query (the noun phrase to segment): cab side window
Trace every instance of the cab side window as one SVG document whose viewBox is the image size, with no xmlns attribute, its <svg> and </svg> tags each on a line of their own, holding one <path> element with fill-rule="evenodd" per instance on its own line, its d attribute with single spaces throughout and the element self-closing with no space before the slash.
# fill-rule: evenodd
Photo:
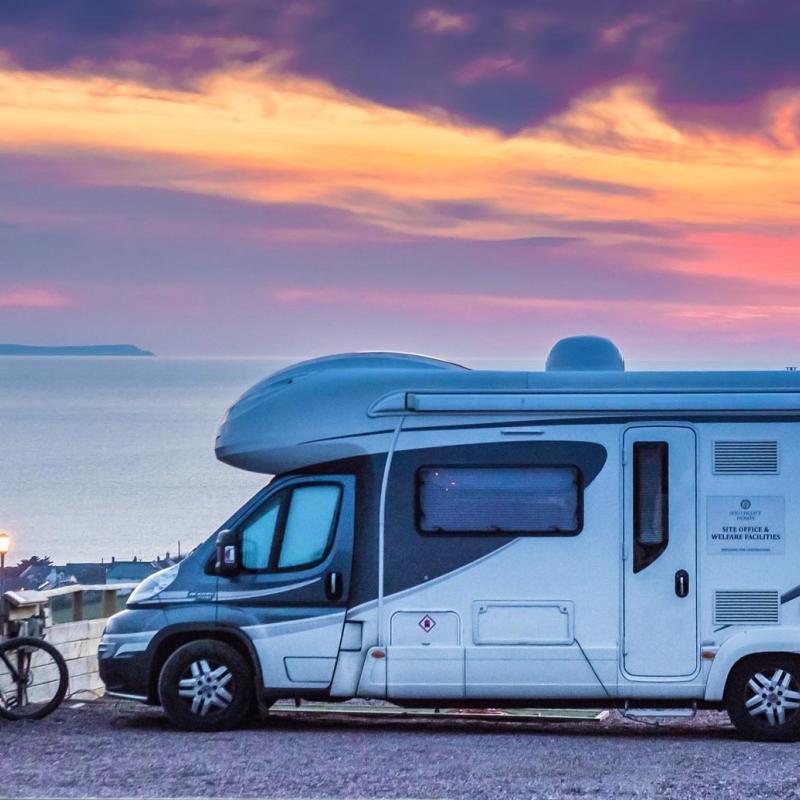
<svg viewBox="0 0 800 800">
<path fill-rule="evenodd" d="M 247 569 L 273 572 L 306 568 L 322 561 L 328 551 L 334 535 L 342 491 L 338 484 L 304 484 L 280 492 L 242 526 L 241 541 L 242 565 Z"/>
<path fill-rule="evenodd" d="M 242 529 L 241 540 L 241 551 L 242 565 L 247 569 L 261 570 L 267 568 L 269 564 L 281 505 L 284 498 L 284 493 L 280 493 L 274 497 L 252 517 L 245 524 Z"/>
</svg>

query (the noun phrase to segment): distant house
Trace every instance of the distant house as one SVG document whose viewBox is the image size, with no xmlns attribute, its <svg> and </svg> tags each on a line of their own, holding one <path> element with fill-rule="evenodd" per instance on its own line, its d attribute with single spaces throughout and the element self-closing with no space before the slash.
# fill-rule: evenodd
<svg viewBox="0 0 800 800">
<path fill-rule="evenodd" d="M 30 566 L 21 572 L 20 577 L 21 588 L 30 589 L 52 589 L 75 584 L 89 585 L 106 584 L 106 565 L 93 563 L 68 563 L 64 565 L 43 565 L 39 564 Z"/>
<path fill-rule="evenodd" d="M 113 558 L 109 563 L 73 562 L 62 565 L 36 564 L 25 567 L 6 567 L 6 589 L 37 589 L 44 590 L 79 584 L 84 586 L 99 585 L 110 583 L 137 583 L 157 571 L 177 563 L 183 558 L 172 556 L 168 552 L 164 558 L 158 558 L 151 562 L 135 559 L 128 561 L 120 561 Z"/>
<path fill-rule="evenodd" d="M 107 565 L 95 563 L 68 563 L 63 567 L 57 568 L 67 576 L 70 583 L 76 583 L 84 585 L 94 585 L 106 583 Z"/>
<path fill-rule="evenodd" d="M 59 582 L 59 572 L 57 567 L 53 565 L 36 564 L 28 567 L 21 572 L 20 576 L 20 580 L 22 588 L 27 589 L 35 589 L 54 588 L 61 584 Z M 62 574 L 61 576 L 66 584 L 66 575 Z"/>
<path fill-rule="evenodd" d="M 168 551 L 162 559 L 159 555 L 156 559 L 154 559 L 152 563 L 157 570 L 165 569 L 180 563 L 185 557 L 185 555 L 173 556 Z"/>
<path fill-rule="evenodd" d="M 140 561 L 121 561 L 115 560 L 106 568 L 106 583 L 120 583 L 139 582 L 161 568 L 150 562 Z"/>
<path fill-rule="evenodd" d="M 5 590 L 8 591 L 18 590 L 23 588 L 21 577 L 22 572 L 24 571 L 25 567 L 15 566 L 5 566 L 4 581 Z"/>
</svg>

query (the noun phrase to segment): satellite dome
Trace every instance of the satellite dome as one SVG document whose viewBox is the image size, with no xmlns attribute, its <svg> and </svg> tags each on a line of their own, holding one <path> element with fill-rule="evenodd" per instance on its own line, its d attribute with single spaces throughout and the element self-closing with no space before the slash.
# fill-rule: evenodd
<svg viewBox="0 0 800 800">
<path fill-rule="evenodd" d="M 546 371 L 624 371 L 625 367 L 623 359 L 619 350 L 613 342 L 603 337 L 585 335 L 565 338 L 557 342 L 552 348 L 547 358 L 545 367 Z"/>
</svg>

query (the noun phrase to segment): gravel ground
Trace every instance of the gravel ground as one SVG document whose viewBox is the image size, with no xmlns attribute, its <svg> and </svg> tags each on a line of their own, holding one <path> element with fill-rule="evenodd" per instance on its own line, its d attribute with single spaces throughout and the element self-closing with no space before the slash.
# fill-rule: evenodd
<svg viewBox="0 0 800 800">
<path fill-rule="evenodd" d="M 705 712 L 690 721 L 662 723 L 655 727 L 624 720 L 614 711 L 602 722 L 530 723 L 319 718 L 301 717 L 266 720 L 237 731 L 213 734 L 193 734 L 173 730 L 160 710 L 125 702 L 99 700 L 78 708 L 64 707 L 41 722 L 10 723 L 0 720 L 0 797 L 190 797 L 401 798 L 561 798 L 565 797 L 706 798 L 800 798 L 800 746 L 751 743 L 737 739 L 724 714 Z"/>
</svg>

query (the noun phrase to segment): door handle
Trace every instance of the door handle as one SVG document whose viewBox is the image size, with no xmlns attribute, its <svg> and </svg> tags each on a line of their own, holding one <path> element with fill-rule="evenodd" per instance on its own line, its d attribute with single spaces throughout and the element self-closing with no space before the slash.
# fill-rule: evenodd
<svg viewBox="0 0 800 800">
<path fill-rule="evenodd" d="M 686 570 L 680 569 L 675 574 L 675 593 L 680 598 L 685 598 L 689 593 L 689 575 Z"/>
<path fill-rule="evenodd" d="M 325 591 L 328 598 L 332 600 L 336 600 L 340 598 L 342 594 L 342 588 L 343 584 L 341 574 L 333 570 L 332 572 L 328 573 L 325 580 Z"/>
</svg>

